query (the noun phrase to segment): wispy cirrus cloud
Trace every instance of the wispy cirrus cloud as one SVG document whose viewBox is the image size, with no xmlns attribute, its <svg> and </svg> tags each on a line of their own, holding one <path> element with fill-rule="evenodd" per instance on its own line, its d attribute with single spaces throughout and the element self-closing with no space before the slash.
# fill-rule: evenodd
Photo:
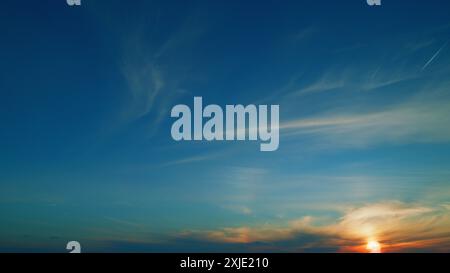
<svg viewBox="0 0 450 273">
<path fill-rule="evenodd" d="M 124 74 L 129 86 L 130 94 L 130 101 L 126 111 L 124 114 L 126 119 L 130 119 L 132 120 L 140 118 L 144 116 L 153 110 L 156 101 L 165 87 L 165 79 L 161 70 L 157 65 L 151 62 L 140 64 L 128 62 L 124 65 Z"/>
<path fill-rule="evenodd" d="M 410 69 L 403 68 L 393 69 L 382 69 L 381 65 L 376 66 L 368 66 L 361 70 L 346 68 L 339 68 L 331 69 L 325 72 L 318 78 L 314 81 L 305 85 L 299 87 L 293 88 L 285 93 L 285 97 L 292 99 L 294 97 L 299 97 L 338 90 L 342 90 L 356 92 L 370 91 L 391 86 L 412 80 L 418 77 L 417 71 L 413 71 Z"/>
<path fill-rule="evenodd" d="M 183 85 L 186 76 L 181 75 L 179 70 L 188 65 L 177 57 L 190 45 L 194 44 L 203 32 L 201 28 L 188 17 L 187 19 L 166 38 L 161 40 L 154 38 L 158 36 L 157 20 L 154 22 L 155 28 L 143 28 L 137 27 L 135 32 L 129 35 L 128 40 L 125 41 L 124 52 L 121 65 L 121 69 L 129 91 L 129 96 L 122 112 L 122 119 L 126 121 L 133 121 L 144 117 L 148 118 L 152 121 L 155 129 L 167 115 L 173 101 L 187 92 Z"/>
<path fill-rule="evenodd" d="M 307 86 L 298 90 L 289 93 L 288 96 L 302 96 L 314 93 L 329 91 L 340 88 L 344 87 L 346 84 L 346 78 L 344 75 L 340 74 L 327 73 L 321 77 L 321 78 Z"/>
<path fill-rule="evenodd" d="M 438 88 L 431 88 L 412 97 L 406 101 L 375 111 L 365 112 L 348 110 L 347 112 L 340 110 L 332 111 L 309 118 L 302 118 L 285 122 L 280 125 L 280 130 L 288 135 L 313 135 L 329 143 L 340 144 L 346 146 L 367 146 L 380 143 L 407 143 L 446 142 L 450 141 L 450 100 L 448 96 L 448 83 Z"/>
<path fill-rule="evenodd" d="M 193 163 L 197 162 L 201 162 L 214 159 L 223 155 L 224 154 L 218 153 L 211 153 L 213 154 L 208 154 L 196 155 L 180 159 L 172 161 L 167 162 L 159 166 L 162 167 L 174 166 L 179 165 Z"/>
</svg>

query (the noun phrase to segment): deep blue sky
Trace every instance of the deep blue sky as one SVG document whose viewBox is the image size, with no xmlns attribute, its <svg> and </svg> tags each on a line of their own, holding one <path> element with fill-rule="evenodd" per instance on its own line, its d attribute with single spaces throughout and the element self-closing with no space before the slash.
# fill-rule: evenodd
<svg viewBox="0 0 450 273">
<path fill-rule="evenodd" d="M 3 1 L 0 13 L 0 219 L 0 251 L 64 251 L 66 241 L 79 240 L 87 251 L 237 251 L 253 250 L 276 251 L 352 251 L 365 240 L 379 240 L 390 250 L 413 251 L 449 251 L 450 167 L 450 44 L 450 1 L 382 1 L 382 7 L 370 7 L 363 0 L 325 1 L 120 1 L 82 0 L 81 7 L 70 7 L 63 1 Z M 280 104 L 280 150 L 261 154 L 258 142 L 174 142 L 170 135 L 170 108 L 179 103 L 193 105 L 193 96 L 202 96 L 205 104 Z M 424 226 L 432 231 L 421 233 Z"/>
</svg>

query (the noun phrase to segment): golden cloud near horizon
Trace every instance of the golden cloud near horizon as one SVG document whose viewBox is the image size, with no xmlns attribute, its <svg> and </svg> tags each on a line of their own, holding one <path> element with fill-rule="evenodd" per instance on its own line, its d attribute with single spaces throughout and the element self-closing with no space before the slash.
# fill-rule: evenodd
<svg viewBox="0 0 450 273">
<path fill-rule="evenodd" d="M 450 205 L 446 203 L 433 206 L 424 206 L 417 204 L 409 204 L 396 201 L 390 201 L 351 207 L 341 211 L 342 216 L 325 224 L 318 224 L 320 219 L 309 216 L 287 222 L 283 225 L 265 225 L 257 227 L 242 226 L 238 227 L 227 227 L 215 230 L 199 231 L 188 231 L 181 233 L 182 237 L 193 237 L 212 242 L 240 244 L 246 245 L 255 244 L 256 250 L 290 251 L 299 252 L 317 249 L 337 248 L 337 252 L 450 252 Z M 292 242 L 302 236 L 313 236 L 316 240 L 310 240 L 301 245 L 292 246 Z M 283 249 L 283 243 L 290 242 L 289 247 Z"/>
</svg>

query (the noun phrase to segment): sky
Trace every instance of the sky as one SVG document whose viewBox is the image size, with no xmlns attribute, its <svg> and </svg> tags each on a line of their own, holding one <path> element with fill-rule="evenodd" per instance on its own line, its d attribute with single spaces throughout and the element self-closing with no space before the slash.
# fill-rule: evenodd
<svg viewBox="0 0 450 273">
<path fill-rule="evenodd" d="M 67 241 L 79 241 L 84 252 L 370 252 L 369 242 L 378 242 L 382 252 L 450 252 L 450 1 L 383 0 L 381 6 L 368 6 L 364 0 L 328 1 L 156 1 L 82 0 L 81 6 L 68 6 L 64 0 L 21 1 L 5 0 L 0 11 L 0 252 L 64 252 Z M 261 152 L 256 141 L 173 141 L 170 132 L 174 119 L 170 117 L 171 108 L 178 104 L 193 105 L 193 96 L 202 96 L 204 104 L 280 105 L 280 142 L 278 151 Z"/>
</svg>

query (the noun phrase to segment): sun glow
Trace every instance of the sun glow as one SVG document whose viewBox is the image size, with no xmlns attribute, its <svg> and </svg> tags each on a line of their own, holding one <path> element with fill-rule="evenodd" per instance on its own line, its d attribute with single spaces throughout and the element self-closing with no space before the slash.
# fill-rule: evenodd
<svg viewBox="0 0 450 273">
<path fill-rule="evenodd" d="M 369 240 L 371 241 L 368 241 L 366 248 L 370 253 L 381 253 L 381 247 L 380 243 L 374 240 Z"/>
</svg>

